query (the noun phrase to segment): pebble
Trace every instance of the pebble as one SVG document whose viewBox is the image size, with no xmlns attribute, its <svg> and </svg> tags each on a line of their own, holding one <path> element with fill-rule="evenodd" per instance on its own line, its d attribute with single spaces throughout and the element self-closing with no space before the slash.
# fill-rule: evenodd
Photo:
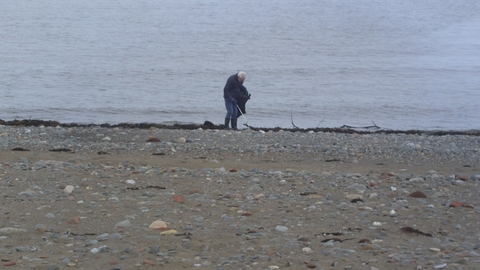
<svg viewBox="0 0 480 270">
<path fill-rule="evenodd" d="M 123 220 L 125 221 L 121 221 L 115 224 L 114 229 L 115 230 L 120 229 L 127 228 L 131 227 L 131 222 L 128 220 Z"/>
<path fill-rule="evenodd" d="M 75 189 L 75 187 L 71 185 L 67 185 L 64 189 L 64 193 L 69 194 L 71 194 Z"/>
<path fill-rule="evenodd" d="M 420 191 L 417 191 L 410 193 L 408 196 L 415 198 L 427 198 L 427 195 L 424 193 Z"/>
<path fill-rule="evenodd" d="M 11 227 L 2 227 L 4 228 L 0 228 L 0 235 L 4 235 L 15 234 L 23 233 L 27 232 L 27 230 L 19 228 Z"/>
<path fill-rule="evenodd" d="M 349 194 L 345 195 L 345 197 L 347 200 L 362 199 L 363 199 L 363 196 L 359 194 Z"/>
</svg>

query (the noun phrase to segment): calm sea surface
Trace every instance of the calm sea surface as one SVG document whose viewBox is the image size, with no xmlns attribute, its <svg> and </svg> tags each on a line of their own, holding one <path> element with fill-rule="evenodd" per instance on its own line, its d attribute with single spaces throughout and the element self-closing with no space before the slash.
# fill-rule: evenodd
<svg viewBox="0 0 480 270">
<path fill-rule="evenodd" d="M 249 125 L 256 127 L 292 127 L 291 121 L 300 128 L 316 127 L 369 126 L 374 122 L 378 127 L 395 129 L 456 130 L 480 129 L 480 0 L 285 0 L 281 1 L 221 0 L 178 1 L 112 0 L 83 1 L 69 0 L 3 0 L 0 9 L 0 120 L 27 119 L 55 120 L 64 123 L 167 123 L 174 122 L 203 123 L 206 119 L 218 124 L 223 122 L 224 114 L 223 87 L 228 76 L 242 69 L 248 73 L 245 85 L 252 95 L 245 115 Z M 240 118 L 240 126 L 246 119 Z"/>
</svg>

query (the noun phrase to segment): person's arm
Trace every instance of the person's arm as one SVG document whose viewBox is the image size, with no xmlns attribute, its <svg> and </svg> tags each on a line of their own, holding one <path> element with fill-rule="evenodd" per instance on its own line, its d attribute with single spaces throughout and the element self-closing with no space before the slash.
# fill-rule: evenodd
<svg viewBox="0 0 480 270">
<path fill-rule="evenodd" d="M 229 77 L 227 80 L 226 84 L 224 88 L 224 97 L 228 99 L 233 98 L 233 92 L 234 86 L 235 88 L 234 81 L 233 82 L 232 77 Z"/>
</svg>

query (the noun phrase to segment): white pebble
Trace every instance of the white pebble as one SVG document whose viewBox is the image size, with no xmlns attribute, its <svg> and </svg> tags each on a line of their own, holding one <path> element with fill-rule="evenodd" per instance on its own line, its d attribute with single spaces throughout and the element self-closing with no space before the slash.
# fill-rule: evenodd
<svg viewBox="0 0 480 270">
<path fill-rule="evenodd" d="M 75 188 L 71 185 L 67 185 L 64 189 L 64 193 L 69 194 L 71 194 L 74 190 Z"/>
<path fill-rule="evenodd" d="M 127 179 L 129 180 L 126 180 L 126 184 L 134 185 L 137 183 L 133 180 L 131 179 Z"/>
<path fill-rule="evenodd" d="M 312 253 L 312 252 L 311 248 L 307 247 L 305 247 L 301 250 L 304 252 L 308 254 Z"/>
</svg>

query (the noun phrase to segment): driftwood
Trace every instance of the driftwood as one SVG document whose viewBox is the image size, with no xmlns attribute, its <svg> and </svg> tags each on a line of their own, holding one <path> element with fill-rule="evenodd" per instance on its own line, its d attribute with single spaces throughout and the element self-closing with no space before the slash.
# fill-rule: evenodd
<svg viewBox="0 0 480 270">
<path fill-rule="evenodd" d="M 418 230 L 411 227 L 401 227 L 400 230 L 405 233 L 410 233 L 419 235 L 423 235 L 428 237 L 432 237 L 432 234 L 430 233 L 426 233 Z"/>
<path fill-rule="evenodd" d="M 10 150 L 13 151 L 29 151 L 31 150 L 20 147 L 16 147 Z"/>
<path fill-rule="evenodd" d="M 349 126 L 347 125 L 343 125 L 339 128 L 352 129 L 373 129 L 371 128 L 378 129 L 382 129 L 378 126 L 377 126 L 372 120 L 373 126 L 357 127 Z"/>
<path fill-rule="evenodd" d="M 134 190 L 151 189 L 166 189 L 166 187 L 154 185 L 147 185 L 147 186 L 131 187 L 127 187 L 124 189 L 129 190 Z"/>
<path fill-rule="evenodd" d="M 291 123 L 294 128 L 298 129 L 298 128 L 294 123 L 293 118 L 293 114 L 291 109 L 290 120 L 291 118 Z"/>
<path fill-rule="evenodd" d="M 51 149 L 48 151 L 55 152 L 65 152 L 74 153 L 76 152 L 72 149 L 64 148 L 53 148 L 55 149 Z"/>
</svg>

